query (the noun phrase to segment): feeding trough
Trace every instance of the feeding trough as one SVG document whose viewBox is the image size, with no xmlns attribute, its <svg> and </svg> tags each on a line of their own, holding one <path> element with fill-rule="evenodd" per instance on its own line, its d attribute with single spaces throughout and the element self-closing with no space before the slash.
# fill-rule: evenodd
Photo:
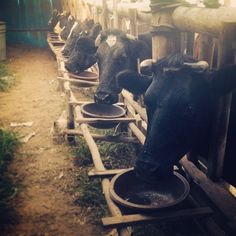
<svg viewBox="0 0 236 236">
<path fill-rule="evenodd" d="M 166 180 L 161 180 L 155 184 L 151 185 L 152 184 L 141 183 L 137 178 L 133 169 L 129 169 L 113 177 L 110 187 L 110 195 L 113 200 L 119 204 L 125 207 L 138 211 L 155 211 L 166 208 L 176 205 L 184 200 L 187 196 L 190 188 L 188 183 L 186 179 L 181 175 L 176 172 L 174 172 L 172 176 Z"/>
<path fill-rule="evenodd" d="M 94 120 L 94 122 L 88 124 L 93 127 L 101 129 L 106 129 L 114 127 L 119 123 L 116 119 L 124 116 L 126 112 L 125 109 L 117 105 L 95 104 L 97 103 L 86 103 L 88 104 L 83 104 L 81 107 L 81 111 L 84 116 L 84 117 L 93 118 L 98 118 Z M 104 119 L 106 120 L 104 123 Z"/>
<path fill-rule="evenodd" d="M 94 72 L 88 71 L 84 71 L 78 74 L 68 73 L 69 77 L 72 79 L 78 80 L 74 82 L 71 82 L 71 85 L 73 85 L 73 88 L 80 87 L 91 87 L 95 85 L 98 79 L 98 74 Z"/>
<path fill-rule="evenodd" d="M 52 45 L 55 47 L 63 47 L 65 43 L 66 42 L 60 41 L 51 41 Z"/>
</svg>

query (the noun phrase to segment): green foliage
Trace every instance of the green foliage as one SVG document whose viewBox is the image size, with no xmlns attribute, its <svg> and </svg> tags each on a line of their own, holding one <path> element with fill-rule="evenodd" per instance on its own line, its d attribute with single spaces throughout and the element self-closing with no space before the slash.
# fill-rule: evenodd
<svg viewBox="0 0 236 236">
<path fill-rule="evenodd" d="M 122 168 L 126 168 L 133 167 L 136 157 L 136 151 L 134 145 L 130 144 L 122 143 L 112 143 L 102 142 L 98 142 L 98 145 L 101 156 L 104 164 L 106 168 L 111 169 Z"/>
<path fill-rule="evenodd" d="M 9 131 L 4 130 L 0 128 L 0 174 L 5 171 L 5 170 L 7 166 L 11 160 L 16 149 L 19 144 L 16 134 Z"/>
<path fill-rule="evenodd" d="M 93 165 L 91 154 L 87 145 L 85 141 L 82 137 L 78 137 L 76 141 L 77 145 L 72 151 L 75 155 L 75 163 L 86 168 L 81 169 L 81 174 L 77 178 L 77 186 L 75 190 L 79 195 L 75 203 L 80 205 L 83 209 L 87 213 L 89 221 L 96 223 L 100 223 L 100 218 L 108 214 L 108 212 L 104 196 L 102 190 L 101 181 L 98 179 L 89 179 L 87 175 L 88 169 L 87 167 L 92 167 Z M 114 169 L 115 168 L 126 168 L 132 166 L 135 159 L 135 147 L 131 144 L 112 143 L 102 142 L 97 142 L 100 153 L 104 164 L 106 168 Z M 115 130 L 111 130 L 104 133 L 111 135 Z M 126 134 L 120 133 L 121 136 Z"/>
<path fill-rule="evenodd" d="M 9 73 L 9 69 L 8 69 L 6 64 L 0 63 L 0 91 L 4 91 L 8 89 L 14 82 L 14 78 L 10 72 Z"/>
<path fill-rule="evenodd" d="M 8 166 L 13 157 L 15 151 L 19 144 L 16 134 L 6 130 L 0 129 L 0 212 L 2 212 L 5 214 L 0 214 L 0 232 L 4 230 L 4 226 L 8 223 L 10 223 L 14 220 L 13 211 L 10 206 L 9 201 L 14 195 L 15 194 L 17 190 L 15 186 L 14 187 L 12 183 L 8 176 L 7 169 Z"/>
<path fill-rule="evenodd" d="M 105 199 L 103 194 L 102 191 L 101 181 L 98 179 L 89 179 L 86 172 L 82 172 L 77 178 L 77 191 L 79 192 L 79 196 L 76 200 L 75 203 L 89 212 L 89 221 L 96 223 L 100 222 L 100 218 L 106 215 L 108 211 L 107 208 Z"/>
<path fill-rule="evenodd" d="M 85 138 L 79 137 L 78 136 L 76 140 L 77 146 L 72 149 L 72 151 L 75 156 L 75 164 L 81 166 L 86 166 L 84 167 L 91 166 L 93 164 L 91 154 L 89 149 L 84 139 Z"/>
</svg>

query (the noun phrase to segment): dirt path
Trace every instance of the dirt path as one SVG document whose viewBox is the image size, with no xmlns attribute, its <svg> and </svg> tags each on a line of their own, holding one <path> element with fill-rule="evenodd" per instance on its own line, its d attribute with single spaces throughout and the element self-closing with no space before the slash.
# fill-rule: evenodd
<svg viewBox="0 0 236 236">
<path fill-rule="evenodd" d="M 79 207 L 73 204 L 74 198 L 72 191 L 74 184 L 74 180 L 77 171 L 73 164 L 73 158 L 65 145 L 57 145 L 53 143 L 50 131 L 53 123 L 60 115 L 65 105 L 64 98 L 56 89 L 57 84 L 55 80 L 57 73 L 57 66 L 55 61 L 48 50 L 44 49 L 33 49 L 21 47 L 9 49 L 8 57 L 10 61 L 10 68 L 16 73 L 17 81 L 16 85 L 6 93 L 0 93 L 0 121 L 5 127 L 9 128 L 11 122 L 33 122 L 32 127 L 13 128 L 22 135 L 26 135 L 35 131 L 36 135 L 30 139 L 28 143 L 24 144 L 13 162 L 11 167 L 14 179 L 19 183 L 18 195 L 15 204 L 15 208 L 19 216 L 19 222 L 6 236 L 79 236 L 100 235 L 93 226 L 87 224 L 81 219 Z"/>
</svg>

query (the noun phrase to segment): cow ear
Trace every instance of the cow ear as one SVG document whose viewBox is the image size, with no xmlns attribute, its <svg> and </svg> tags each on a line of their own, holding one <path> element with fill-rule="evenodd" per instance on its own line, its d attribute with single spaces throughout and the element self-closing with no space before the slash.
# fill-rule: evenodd
<svg viewBox="0 0 236 236">
<path fill-rule="evenodd" d="M 131 70 L 125 70 L 120 72 L 116 75 L 116 77 L 117 83 L 120 88 L 123 88 L 127 90 L 132 93 L 137 95 L 144 94 L 151 83 L 152 79 L 150 77 L 141 75 Z"/>
<path fill-rule="evenodd" d="M 96 48 L 94 44 L 94 40 L 93 40 L 89 38 L 82 37 L 78 39 L 76 43 L 76 48 L 78 51 L 83 53 L 84 54 L 92 54 L 96 53 Z"/>
<path fill-rule="evenodd" d="M 211 90 L 218 95 L 224 95 L 231 92 L 236 89 L 236 63 L 235 65 L 231 65 L 224 68 L 220 69 L 217 71 L 213 72 L 209 75 L 210 79 L 210 82 Z"/>
<path fill-rule="evenodd" d="M 129 47 L 131 55 L 134 57 L 132 58 L 138 58 L 142 57 L 141 58 L 145 55 L 146 55 L 147 50 L 146 46 L 144 42 L 140 40 L 128 39 L 129 43 Z"/>
</svg>

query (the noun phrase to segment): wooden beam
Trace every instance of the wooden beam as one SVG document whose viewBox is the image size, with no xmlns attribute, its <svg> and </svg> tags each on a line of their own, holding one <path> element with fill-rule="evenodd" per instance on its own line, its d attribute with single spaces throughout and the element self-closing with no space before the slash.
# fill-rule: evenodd
<svg viewBox="0 0 236 236">
<path fill-rule="evenodd" d="M 210 146 L 208 166 L 208 172 L 207 174 L 209 178 L 216 181 L 222 176 L 223 170 L 225 151 L 227 140 L 227 136 L 230 113 L 230 111 L 232 94 L 227 94 L 229 95 L 221 96 L 216 102 L 215 107 L 215 111 L 213 115 L 213 128 L 210 139 L 211 141 Z M 234 59 L 232 44 L 236 41 L 236 23 L 229 22 L 225 22 L 222 26 L 222 31 L 220 35 L 219 42 L 219 46 L 220 44 L 219 50 L 218 69 L 223 67 L 230 63 L 236 63 L 232 60 Z"/>
<path fill-rule="evenodd" d="M 127 170 L 128 169 L 115 169 L 102 171 L 98 171 L 94 169 L 93 169 L 88 172 L 88 176 L 93 177 L 110 177 L 120 173 Z"/>
<path fill-rule="evenodd" d="M 235 8 L 224 7 L 216 8 L 206 8 L 194 7 L 180 6 L 174 10 L 172 15 L 173 23 L 179 30 L 184 31 L 194 32 L 206 34 L 216 37 L 220 36 L 219 35 L 222 30 L 222 23 L 226 21 L 231 22 L 236 22 Z"/>
<path fill-rule="evenodd" d="M 121 91 L 122 95 L 130 105 L 134 107 L 134 108 L 144 121 L 147 122 L 147 118 L 146 109 L 141 107 L 140 104 L 139 104 L 135 101 L 133 100 L 132 96 L 128 91 L 124 90 Z"/>
<path fill-rule="evenodd" d="M 78 84 L 83 84 L 94 85 L 94 86 L 99 84 L 98 82 L 94 82 L 85 80 L 76 79 L 72 79 L 58 76 L 57 79 L 59 80 L 72 82 L 72 83 L 76 84 L 80 85 Z M 62 72 L 66 73 L 68 72 L 64 71 Z"/>
<path fill-rule="evenodd" d="M 135 118 L 131 118 L 125 117 L 123 118 L 114 118 L 110 119 L 102 118 L 80 118 L 76 120 L 79 123 L 89 123 L 87 124 L 94 123 L 104 123 L 104 124 L 116 122 L 119 123 L 124 123 L 135 122 L 136 120 Z"/>
<path fill-rule="evenodd" d="M 97 140 L 109 142 L 126 143 L 132 143 L 136 144 L 139 143 L 138 139 L 134 137 L 127 137 L 116 135 L 117 136 L 107 135 L 100 135 L 91 133 L 92 136 L 94 140 Z M 81 131 L 75 130 L 64 130 L 63 133 L 65 134 L 69 134 L 83 136 L 83 133 Z"/>
<path fill-rule="evenodd" d="M 219 184 L 212 181 L 201 171 L 195 166 L 192 162 L 188 161 L 186 156 L 184 156 L 180 161 L 180 163 L 183 167 L 186 173 L 188 173 L 193 179 L 193 180 L 205 193 L 217 207 L 222 213 L 224 215 L 228 218 L 229 221 L 233 221 L 235 225 L 236 223 L 236 198 L 232 195 L 224 188 L 219 185 Z"/>
<path fill-rule="evenodd" d="M 151 215 L 138 214 L 130 215 L 124 215 L 117 217 L 110 217 L 102 218 L 102 220 L 103 226 L 108 227 L 123 227 L 127 226 L 140 224 L 142 223 L 144 224 L 156 222 L 164 222 L 180 220 L 187 218 L 197 218 L 211 215 L 213 212 L 211 208 L 207 207 L 201 207 L 194 209 L 188 209 L 172 211 L 167 211 L 158 213 Z"/>
</svg>

